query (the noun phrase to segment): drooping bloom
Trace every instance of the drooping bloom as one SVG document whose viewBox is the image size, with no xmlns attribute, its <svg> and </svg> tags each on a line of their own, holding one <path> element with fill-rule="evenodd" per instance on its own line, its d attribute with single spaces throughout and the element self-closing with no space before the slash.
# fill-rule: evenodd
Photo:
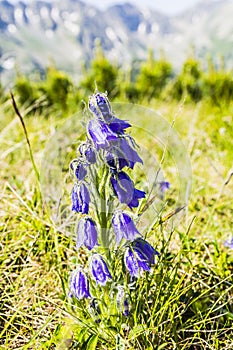
<svg viewBox="0 0 233 350">
<path fill-rule="evenodd" d="M 74 170 L 74 173 L 77 179 L 79 180 L 83 180 L 87 174 L 87 171 L 84 165 L 85 164 L 80 163 L 78 159 L 75 159 L 70 163 L 70 167 L 73 172 Z"/>
<path fill-rule="evenodd" d="M 159 183 L 159 187 L 161 192 L 163 193 L 167 191 L 170 187 L 170 182 L 166 181 L 163 181 Z"/>
<path fill-rule="evenodd" d="M 90 195 L 88 190 L 85 184 L 83 183 L 82 182 L 80 186 L 76 184 L 74 185 L 71 196 L 72 202 L 72 210 L 76 212 L 79 212 L 84 214 L 88 214 L 89 209 Z"/>
<path fill-rule="evenodd" d="M 84 143 L 80 145 L 79 150 L 80 154 L 85 157 L 87 162 L 91 164 L 97 163 L 96 162 L 96 152 L 93 147 L 89 144 L 88 143 Z"/>
<path fill-rule="evenodd" d="M 129 247 L 127 247 L 124 255 L 125 265 L 129 272 L 131 277 L 139 277 L 143 271 L 143 270 L 148 271 L 150 271 L 150 266 L 147 260 L 143 254 L 138 250 L 136 249 L 132 249 Z"/>
<path fill-rule="evenodd" d="M 118 212 L 113 215 L 112 219 L 112 223 L 115 234 L 117 244 L 119 244 L 122 239 L 124 238 L 127 240 L 133 241 L 140 234 L 135 225 L 131 217 L 127 214 L 123 212 Z"/>
<path fill-rule="evenodd" d="M 74 296 L 79 299 L 91 297 L 89 289 L 89 283 L 87 278 L 85 274 L 81 269 L 82 268 L 77 268 L 77 269 L 73 271 L 70 280 L 70 285 L 69 283 L 70 289 L 70 295 L 73 296 Z"/>
<path fill-rule="evenodd" d="M 114 191 L 118 198 L 121 203 L 126 203 L 126 204 L 130 203 L 133 197 L 134 191 L 134 186 L 133 182 L 130 178 L 125 172 L 122 171 L 117 174 L 113 174 L 111 177 L 111 183 Z"/>
<path fill-rule="evenodd" d="M 121 169 L 125 166 L 127 166 L 133 169 L 136 162 L 137 163 L 138 162 L 142 164 L 143 162 L 136 151 L 133 147 L 131 138 L 127 138 L 131 141 L 130 145 L 127 139 L 122 137 L 112 143 L 112 146 L 110 151 L 118 160 L 119 164 L 119 168 Z"/>
<path fill-rule="evenodd" d="M 120 203 L 124 203 L 128 205 L 131 209 L 138 206 L 139 204 L 139 199 L 145 197 L 145 192 L 134 188 L 134 186 L 133 182 L 130 178 L 125 172 L 122 171 L 117 174 L 112 174 L 111 179 L 111 183 L 114 191 L 118 198 L 120 202 Z"/>
<path fill-rule="evenodd" d="M 91 261 L 91 268 L 92 274 L 95 279 L 97 283 L 104 286 L 107 282 L 108 279 L 112 279 L 112 277 L 109 271 L 106 263 L 103 258 L 100 254 L 94 254 Z"/>
<path fill-rule="evenodd" d="M 146 193 L 143 191 L 136 189 L 134 189 L 133 197 L 131 201 L 129 202 L 131 203 L 128 203 L 129 208 L 138 207 L 139 203 L 139 199 L 145 198 Z"/>
<path fill-rule="evenodd" d="M 150 265 L 155 263 L 155 258 L 156 254 L 158 257 L 159 253 L 150 245 L 150 243 L 145 240 L 141 238 L 137 238 L 137 239 L 133 241 L 132 246 L 134 250 L 139 251 L 141 252 L 148 263 Z"/>
<path fill-rule="evenodd" d="M 94 222 L 91 218 L 86 217 L 82 218 L 81 218 L 78 224 L 77 233 L 77 237 L 76 248 L 78 249 L 83 245 L 84 245 L 90 250 L 95 247 L 98 243 L 97 236 L 97 231 L 96 226 Z"/>
<path fill-rule="evenodd" d="M 101 149 L 100 148 L 104 149 L 108 149 L 110 146 L 110 142 L 117 139 L 118 135 L 113 132 L 106 123 L 93 119 L 91 119 L 88 125 L 88 130 L 97 150 Z"/>
<path fill-rule="evenodd" d="M 109 124 L 109 128 L 114 132 L 118 134 L 123 134 L 126 128 L 127 128 L 131 127 L 131 123 L 130 125 L 127 121 L 113 117 Z"/>
</svg>

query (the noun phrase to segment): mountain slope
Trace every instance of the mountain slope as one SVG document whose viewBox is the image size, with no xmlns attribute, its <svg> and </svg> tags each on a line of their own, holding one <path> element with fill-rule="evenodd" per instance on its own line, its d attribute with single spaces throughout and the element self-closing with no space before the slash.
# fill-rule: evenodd
<svg viewBox="0 0 233 350">
<path fill-rule="evenodd" d="M 22 70 L 29 73 L 35 67 L 41 69 L 47 65 L 52 58 L 58 67 L 76 74 L 80 73 L 80 65 L 92 58 L 96 39 L 99 38 L 108 57 L 120 63 L 131 62 L 133 58 L 142 59 L 146 57 L 148 47 L 153 48 L 156 57 L 162 48 L 169 59 L 176 67 L 180 67 L 184 59 L 189 52 L 192 43 L 195 47 L 198 58 L 204 56 L 207 52 L 215 56 L 223 54 L 231 65 L 233 57 L 233 0 L 209 1 L 203 1 L 178 16 L 170 17 L 155 11 L 143 8 L 138 8 L 128 3 L 121 5 L 116 5 L 102 11 L 79 0 L 69 0 L 48 2 L 37 0 L 26 3 L 22 1 L 15 3 L 5 0 L 0 2 L 0 72 L 3 80 L 11 78 L 16 64 Z"/>
</svg>

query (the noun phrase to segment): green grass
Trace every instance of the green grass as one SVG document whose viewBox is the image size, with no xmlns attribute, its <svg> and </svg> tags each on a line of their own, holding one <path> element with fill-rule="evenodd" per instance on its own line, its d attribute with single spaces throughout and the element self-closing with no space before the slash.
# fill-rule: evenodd
<svg viewBox="0 0 233 350">
<path fill-rule="evenodd" d="M 0 106 L 1 121 L 0 138 L 1 142 L 0 171 L 1 178 L 0 225 L 1 238 L 0 247 L 0 349 L 94 349 L 95 341 L 98 349 L 116 349 L 116 336 L 123 349 L 193 349 L 233 349 L 233 309 L 232 305 L 233 283 L 233 260 L 232 251 L 224 246 L 223 242 L 233 234 L 232 206 L 233 179 L 232 175 L 233 123 L 233 106 L 213 107 L 205 103 L 180 105 L 169 103 L 153 102 L 150 107 L 158 111 L 171 123 L 183 142 L 191 160 L 193 184 L 188 209 L 171 235 L 171 227 L 168 220 L 153 230 L 150 239 L 162 253 L 159 260 L 151 275 L 146 276 L 147 283 L 138 282 L 136 290 L 132 295 L 133 308 L 131 317 L 128 321 L 122 320 L 102 319 L 101 325 L 91 321 L 85 309 L 85 302 L 77 303 L 77 307 L 84 307 L 83 320 L 77 320 L 74 311 L 67 303 L 67 283 L 70 273 L 74 268 L 75 254 L 74 243 L 71 236 L 67 236 L 55 225 L 41 199 L 40 191 L 32 165 L 22 127 L 8 100 Z M 43 159 L 43 154 L 46 143 L 56 129 L 63 123 L 65 118 L 51 109 L 51 117 L 45 118 L 40 115 L 31 116 L 25 119 L 34 158 L 39 170 Z M 67 160 L 61 160 L 64 175 L 67 171 L 69 155 L 75 148 L 75 134 L 71 133 L 71 147 L 64 142 L 63 154 L 67 154 Z M 168 204 L 160 215 L 164 216 L 172 211 L 175 193 L 168 194 Z M 164 166 L 172 177 L 172 166 L 169 158 L 169 154 L 165 154 Z M 134 135 L 137 141 L 143 136 L 139 128 Z M 143 167 L 138 172 L 143 178 Z M 108 327 L 112 321 L 114 327 Z M 162 154 L 158 150 L 158 158 Z M 174 178 L 173 190 L 176 183 Z"/>
</svg>

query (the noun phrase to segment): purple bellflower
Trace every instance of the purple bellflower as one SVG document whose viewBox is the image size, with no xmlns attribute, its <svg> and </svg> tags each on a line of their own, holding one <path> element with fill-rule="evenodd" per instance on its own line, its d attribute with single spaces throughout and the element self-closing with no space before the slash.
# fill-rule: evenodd
<svg viewBox="0 0 233 350">
<path fill-rule="evenodd" d="M 122 137 L 112 143 L 112 147 L 110 151 L 113 155 L 115 155 L 119 162 L 119 168 L 121 169 L 125 166 L 127 166 L 133 169 L 136 162 L 141 163 L 142 165 L 143 162 L 132 145 L 130 145 L 126 138 Z M 131 137 L 130 140 L 131 142 Z"/>
<path fill-rule="evenodd" d="M 123 212 L 118 212 L 113 215 L 112 219 L 112 223 L 115 234 L 116 239 L 116 243 L 119 244 L 122 239 L 124 238 L 127 240 L 133 241 L 140 234 L 130 216 Z"/>
<path fill-rule="evenodd" d="M 70 296 L 74 296 L 79 299 L 91 297 L 89 289 L 89 283 L 87 278 L 80 268 L 77 268 L 77 269 L 73 271 L 70 280 L 70 285 L 69 283 L 70 289 Z"/>
<path fill-rule="evenodd" d="M 85 217 L 79 220 L 77 231 L 77 237 L 76 248 L 79 249 L 82 245 L 86 246 L 89 250 L 93 249 L 98 243 L 96 226 L 94 222 L 91 218 Z"/>
<path fill-rule="evenodd" d="M 142 274 L 143 270 L 148 271 L 150 271 L 150 266 L 147 260 L 143 254 L 138 250 L 127 247 L 124 255 L 125 263 L 125 265 L 128 270 L 131 277 L 138 277 Z"/>
<path fill-rule="evenodd" d="M 94 254 L 91 261 L 91 268 L 92 274 L 95 279 L 97 283 L 103 286 L 106 284 L 108 279 L 112 279 L 112 277 L 109 271 L 106 263 L 103 258 L 100 254 Z"/>
<path fill-rule="evenodd" d="M 74 185 L 71 196 L 72 202 L 72 210 L 76 212 L 79 212 L 83 214 L 88 214 L 89 209 L 90 195 L 88 190 L 85 184 L 83 183 L 82 182 L 80 186 L 79 186 L 76 184 L 74 184 Z"/>
<path fill-rule="evenodd" d="M 131 127 L 131 123 L 130 125 L 127 121 L 113 117 L 113 118 L 109 124 L 109 128 L 114 132 L 118 134 L 123 134 L 126 128 L 127 128 Z"/>
<path fill-rule="evenodd" d="M 118 198 L 121 203 L 125 203 L 128 204 L 132 200 L 134 192 L 134 186 L 133 182 L 130 178 L 125 172 L 122 171 L 117 174 L 113 174 L 111 177 L 111 183 L 114 191 Z"/>
<path fill-rule="evenodd" d="M 145 192 L 134 188 L 134 186 L 133 182 L 130 178 L 125 172 L 122 171 L 117 174 L 112 174 L 111 179 L 111 183 L 114 191 L 118 198 L 120 202 L 120 203 L 124 203 L 128 205 L 131 209 L 138 206 L 139 204 L 139 199 L 145 197 Z"/>
<path fill-rule="evenodd" d="M 167 191 L 170 187 L 170 182 L 166 181 L 163 181 L 159 183 L 159 187 L 161 192 L 163 193 Z"/>
<path fill-rule="evenodd" d="M 140 251 L 148 263 L 149 265 L 154 264 L 155 264 L 155 258 L 156 254 L 158 256 L 159 254 L 147 241 L 141 238 L 136 238 L 138 239 L 134 240 L 132 246 L 134 250 L 139 251 Z"/>
<path fill-rule="evenodd" d="M 129 202 L 131 203 L 128 203 L 129 208 L 138 207 L 139 203 L 139 199 L 144 198 L 145 198 L 146 193 L 143 191 L 136 189 L 134 189 L 133 197 L 131 201 Z"/>
<path fill-rule="evenodd" d="M 116 140 L 118 137 L 109 127 L 108 125 L 101 121 L 98 121 L 94 119 L 91 119 L 88 125 L 88 130 L 97 150 L 101 149 L 100 148 L 104 149 L 108 149 L 110 147 L 110 143 L 112 140 Z"/>
</svg>

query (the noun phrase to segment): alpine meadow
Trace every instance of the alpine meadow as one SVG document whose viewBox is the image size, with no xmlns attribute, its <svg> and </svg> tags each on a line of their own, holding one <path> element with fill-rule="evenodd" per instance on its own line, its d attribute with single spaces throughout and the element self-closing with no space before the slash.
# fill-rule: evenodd
<svg viewBox="0 0 233 350">
<path fill-rule="evenodd" d="M 135 61 L 130 67 L 108 58 L 100 41 L 96 40 L 93 57 L 88 63 L 81 65 L 81 73 L 78 79 L 60 68 L 52 61 L 44 69 L 43 75 L 39 69 L 26 74 L 17 66 L 10 85 L 0 84 L 1 145 L 0 162 L 1 181 L 0 186 L 0 349 L 117 350 L 231 350 L 233 346 L 233 97 L 233 79 L 232 68 L 225 64 L 225 56 L 198 58 L 192 48 L 179 69 L 175 68 L 163 51 L 155 58 L 153 50 L 148 48 L 146 60 Z"/>
</svg>

